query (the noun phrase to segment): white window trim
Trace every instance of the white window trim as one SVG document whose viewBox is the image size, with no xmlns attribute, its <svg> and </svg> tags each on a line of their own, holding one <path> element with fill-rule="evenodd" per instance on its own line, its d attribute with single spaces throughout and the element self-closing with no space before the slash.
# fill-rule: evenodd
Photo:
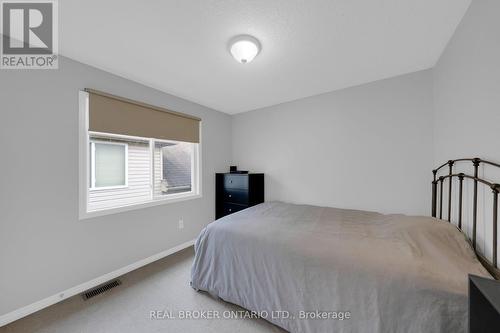
<svg viewBox="0 0 500 333">
<path fill-rule="evenodd" d="M 90 186 L 89 191 L 95 192 L 98 191 L 102 191 L 116 189 L 124 189 L 128 188 L 128 143 L 111 142 L 101 141 L 93 138 L 90 142 L 91 148 L 90 147 L 91 152 L 90 154 L 91 158 L 91 162 L 90 179 Z M 108 186 L 96 187 L 95 184 L 96 180 L 95 179 L 95 143 L 100 144 L 114 145 L 125 146 L 125 185 Z"/>
<path fill-rule="evenodd" d="M 202 198 L 202 143 L 202 124 L 201 120 L 199 130 L 200 143 L 194 146 L 194 157 L 192 181 L 193 191 L 184 193 L 173 194 L 160 198 L 154 198 L 154 179 L 153 154 L 151 154 L 150 172 L 152 176 L 151 181 L 151 199 L 147 201 L 117 207 L 91 211 L 88 211 L 90 175 L 89 168 L 90 145 L 89 132 L 89 93 L 83 91 L 79 91 L 79 219 L 82 220 L 139 209 L 161 205 Z M 115 135 L 116 137 L 129 138 L 135 137 Z M 153 140 L 149 139 L 151 145 Z M 107 137 L 113 137 L 107 134 L 106 134 Z"/>
</svg>

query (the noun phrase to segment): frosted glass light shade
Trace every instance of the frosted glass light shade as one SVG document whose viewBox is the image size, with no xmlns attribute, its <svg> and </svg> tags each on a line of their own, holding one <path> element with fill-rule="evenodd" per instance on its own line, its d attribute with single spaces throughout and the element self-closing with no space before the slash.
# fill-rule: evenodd
<svg viewBox="0 0 500 333">
<path fill-rule="evenodd" d="M 238 36 L 232 39 L 230 43 L 230 52 L 237 61 L 241 63 L 248 63 L 252 61 L 259 53 L 261 48 L 259 41 L 255 38 L 251 36 L 245 35 L 241 35 L 243 36 Z"/>
</svg>

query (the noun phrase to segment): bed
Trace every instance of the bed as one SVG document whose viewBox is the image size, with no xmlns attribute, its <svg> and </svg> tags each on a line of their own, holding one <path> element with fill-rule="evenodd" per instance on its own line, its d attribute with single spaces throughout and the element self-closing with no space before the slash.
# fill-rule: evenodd
<svg viewBox="0 0 500 333">
<path fill-rule="evenodd" d="M 491 277 L 489 272 L 476 254 L 467 236 L 452 223 L 433 217 L 420 217 L 293 204 L 278 202 L 266 202 L 220 219 L 208 225 L 200 234 L 195 244 L 195 257 L 192 269 L 191 287 L 247 309 L 290 332 L 465 332 L 467 325 L 467 274 Z M 433 216 L 439 209 L 442 216 L 442 197 L 444 178 L 434 178 L 433 183 Z M 479 181 L 476 174 L 472 181 Z"/>
</svg>

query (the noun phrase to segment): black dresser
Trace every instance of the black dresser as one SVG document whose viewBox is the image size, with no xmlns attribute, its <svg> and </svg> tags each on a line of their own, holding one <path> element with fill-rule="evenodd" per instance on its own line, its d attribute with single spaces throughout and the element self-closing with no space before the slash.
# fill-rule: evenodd
<svg viewBox="0 0 500 333">
<path fill-rule="evenodd" d="M 260 173 L 239 174 L 233 173 L 216 173 L 216 219 L 220 218 L 233 213 L 258 204 L 264 202 L 264 174 Z"/>
<path fill-rule="evenodd" d="M 500 324 L 500 282 L 496 280 L 481 277 L 473 275 L 469 275 L 469 333 L 480 333 L 499 332 Z"/>
</svg>

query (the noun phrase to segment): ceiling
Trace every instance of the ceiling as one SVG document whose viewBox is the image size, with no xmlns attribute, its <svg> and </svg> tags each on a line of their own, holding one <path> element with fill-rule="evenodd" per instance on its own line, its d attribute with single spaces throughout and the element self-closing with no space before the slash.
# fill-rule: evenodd
<svg viewBox="0 0 500 333">
<path fill-rule="evenodd" d="M 151 0 L 147 1 L 127 0 L 104 0 L 59 1 L 60 31 L 60 53 L 69 57 L 166 92 L 230 114 L 256 109 L 343 88 L 433 67 L 472 0 L 226 0 Z M 263 49 L 251 64 L 240 64 L 233 59 L 228 51 L 228 41 L 238 34 L 250 34 L 259 39 Z"/>
</svg>

